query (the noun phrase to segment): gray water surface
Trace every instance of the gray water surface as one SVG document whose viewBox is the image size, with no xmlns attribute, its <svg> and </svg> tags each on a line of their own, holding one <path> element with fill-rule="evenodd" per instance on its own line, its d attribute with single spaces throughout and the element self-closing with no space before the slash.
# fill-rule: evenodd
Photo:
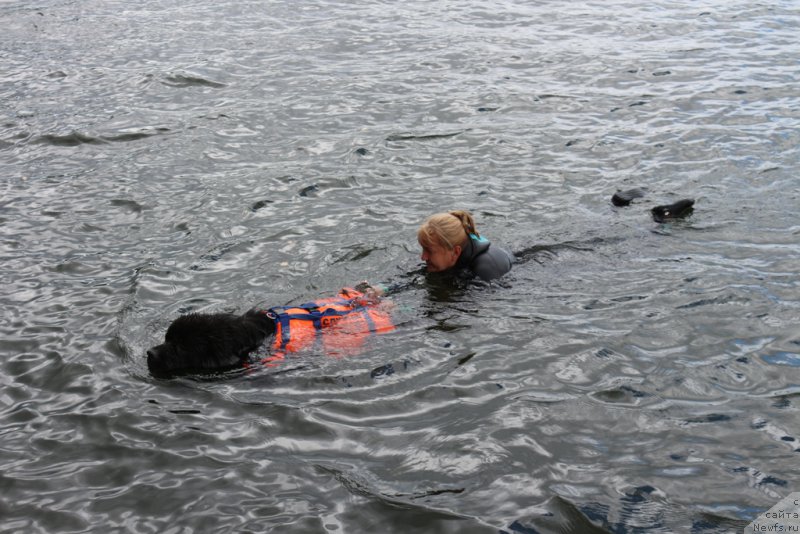
<svg viewBox="0 0 800 534">
<path fill-rule="evenodd" d="M 796 2 L 529 2 L 121 1 L 0 1 L 0 143 L 3 312 L 0 348 L 0 532 L 572 533 L 740 533 L 745 525 L 798 487 L 800 384 L 799 118 L 800 8 Z M 152 379 L 143 352 L 161 339 L 169 322 L 186 311 L 236 311 L 314 299 L 363 280 L 406 284 L 394 297 L 398 330 L 372 341 L 363 354 L 347 358 L 305 353 L 279 367 L 214 381 Z M 457 207 L 473 210 L 482 234 L 525 257 L 498 283 L 466 286 L 421 274 L 414 230 L 428 214 Z M 683 221 L 655 224 L 651 207 L 694 197 L 695 213 Z M 610 205 L 613 192 L 643 186 L 648 194 L 625 209 Z"/>
</svg>

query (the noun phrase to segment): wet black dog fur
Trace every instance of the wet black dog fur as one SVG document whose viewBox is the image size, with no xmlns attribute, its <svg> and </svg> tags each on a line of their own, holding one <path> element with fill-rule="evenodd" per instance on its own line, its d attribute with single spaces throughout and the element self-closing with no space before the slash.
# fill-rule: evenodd
<svg viewBox="0 0 800 534">
<path fill-rule="evenodd" d="M 184 375 L 219 373 L 242 367 L 249 354 L 258 348 L 270 336 L 275 333 L 275 321 L 256 309 L 240 315 L 222 313 L 214 314 L 188 314 L 175 319 L 165 333 L 165 342 L 147 350 L 147 364 L 151 375 L 157 378 L 168 378 Z"/>
</svg>

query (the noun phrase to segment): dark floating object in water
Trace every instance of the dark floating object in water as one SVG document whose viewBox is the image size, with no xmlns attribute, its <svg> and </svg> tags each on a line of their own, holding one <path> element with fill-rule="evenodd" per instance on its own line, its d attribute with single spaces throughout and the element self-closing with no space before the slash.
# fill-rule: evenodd
<svg viewBox="0 0 800 534">
<path fill-rule="evenodd" d="M 177 73 L 168 76 L 161 81 L 162 84 L 172 87 L 181 88 L 195 86 L 202 86 L 216 88 L 223 88 L 227 86 L 227 84 L 208 79 L 198 75 L 186 73 Z"/>
<path fill-rule="evenodd" d="M 108 135 L 104 136 L 96 135 L 92 135 L 77 131 L 73 131 L 68 134 L 61 135 L 57 134 L 46 134 L 38 137 L 35 142 L 59 146 L 77 146 L 85 144 L 92 145 L 98 145 L 107 144 L 111 142 L 125 142 L 134 141 L 162 134 L 171 131 L 165 127 L 151 128 L 147 128 L 136 130 L 126 130 L 114 135 Z"/>
<path fill-rule="evenodd" d="M 252 212 L 256 212 L 270 204 L 274 202 L 271 200 L 259 200 L 252 205 L 250 209 Z"/>
<path fill-rule="evenodd" d="M 637 188 L 622 191 L 618 191 L 613 195 L 611 200 L 614 205 L 620 207 L 624 206 L 628 206 L 634 199 L 644 197 L 645 193 L 644 189 Z"/>
<path fill-rule="evenodd" d="M 306 197 L 311 196 L 315 193 L 319 191 L 319 187 L 315 184 L 302 188 L 299 194 L 302 197 Z"/>
<path fill-rule="evenodd" d="M 369 154 L 369 151 L 365 148 L 362 147 L 355 150 L 355 151 L 358 155 L 365 156 Z"/>
<path fill-rule="evenodd" d="M 393 134 L 386 137 L 386 141 L 392 142 L 401 141 L 419 141 L 439 139 L 454 137 L 464 133 L 464 131 L 456 131 L 458 132 L 444 133 L 420 134 L 403 133 L 401 134 Z"/>
<path fill-rule="evenodd" d="M 36 139 L 36 142 L 57 146 L 76 146 L 86 144 L 95 145 L 105 144 L 109 142 L 98 136 L 93 136 L 76 131 L 72 131 L 71 133 L 63 135 L 51 134 L 42 135 Z"/>
<path fill-rule="evenodd" d="M 390 363 L 385 365 L 384 365 L 372 370 L 370 374 L 371 378 L 376 378 L 384 376 L 388 376 L 393 375 L 395 371 L 392 364 Z"/>
<path fill-rule="evenodd" d="M 682 199 L 672 204 L 653 207 L 651 211 L 654 220 L 660 223 L 670 219 L 682 218 L 690 215 L 693 211 L 694 199 Z"/>
</svg>

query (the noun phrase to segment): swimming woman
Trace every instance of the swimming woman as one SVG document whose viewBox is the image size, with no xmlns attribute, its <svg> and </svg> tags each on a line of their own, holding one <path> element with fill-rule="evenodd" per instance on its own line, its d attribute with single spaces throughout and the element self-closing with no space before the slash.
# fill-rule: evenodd
<svg viewBox="0 0 800 534">
<path fill-rule="evenodd" d="M 447 213 L 439 213 L 431 216 L 421 225 L 417 233 L 418 241 L 422 249 L 421 259 L 426 263 L 428 272 L 451 272 L 476 276 L 485 281 L 500 277 L 511 269 L 512 257 L 508 252 L 490 243 L 486 238 L 481 236 L 476 229 L 472 215 L 466 211 L 452 211 Z"/>
</svg>

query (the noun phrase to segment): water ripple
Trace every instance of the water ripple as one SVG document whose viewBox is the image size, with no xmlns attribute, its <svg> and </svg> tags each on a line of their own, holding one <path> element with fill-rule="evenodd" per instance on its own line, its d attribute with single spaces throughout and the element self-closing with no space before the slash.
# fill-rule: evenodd
<svg viewBox="0 0 800 534">
<path fill-rule="evenodd" d="M 298 3 L 226 2 L 181 4 L 112 2 L 83 9 L 69 0 L 38 5 L 0 3 L 4 67 L 0 76 L 0 167 L 4 176 L 0 206 L 0 281 L 4 283 L 0 404 L 4 530 L 21 532 L 134 531 L 197 531 L 386 532 L 733 532 L 790 493 L 797 455 L 798 361 L 797 235 L 798 97 L 796 91 L 798 14 L 786 2 L 767 5 L 713 2 L 699 7 L 618 0 L 602 3 L 376 3 L 305 0 Z M 262 369 L 217 381 L 153 380 L 143 357 L 177 315 L 191 311 L 235 311 L 313 299 L 364 279 L 403 283 L 407 289 L 394 295 L 399 327 L 354 358 L 305 354 L 276 369 Z M 515 269 L 498 284 L 470 288 L 423 276 L 413 232 L 427 214 L 452 208 L 472 209 L 482 233 L 518 254 Z M 695 212 L 683 221 L 655 224 L 651 207 L 695 197 Z M 646 188 L 646 195 L 624 208 L 610 203 L 615 190 Z"/>
</svg>

